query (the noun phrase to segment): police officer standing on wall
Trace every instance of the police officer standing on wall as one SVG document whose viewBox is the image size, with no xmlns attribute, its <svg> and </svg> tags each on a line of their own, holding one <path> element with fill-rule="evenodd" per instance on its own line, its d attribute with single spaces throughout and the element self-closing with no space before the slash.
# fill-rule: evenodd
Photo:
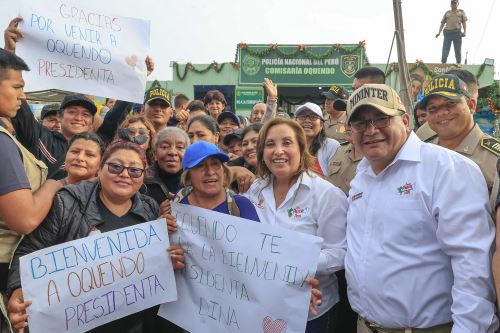
<svg viewBox="0 0 500 333">
<path fill-rule="evenodd" d="M 351 127 L 353 140 L 360 148 L 364 157 L 359 164 L 348 198 L 347 235 L 348 248 L 345 263 L 349 297 L 352 307 L 359 315 L 357 332 L 367 333 L 378 332 L 404 333 L 408 332 L 431 333 L 469 332 L 492 333 L 499 327 L 495 313 L 495 296 L 492 280 L 490 256 L 495 234 L 490 214 L 487 186 L 477 165 L 465 157 L 438 146 L 422 142 L 409 128 L 410 120 L 405 108 L 396 92 L 388 86 L 379 84 L 367 84 L 352 93 L 348 103 L 347 122 Z M 452 93 L 466 84 L 456 79 L 456 89 Z M 439 104 L 439 108 L 451 106 Z"/>
<path fill-rule="evenodd" d="M 457 65 L 461 63 L 461 55 L 462 37 L 466 36 L 467 24 L 466 26 L 467 16 L 463 10 L 458 8 L 459 0 L 451 0 L 451 10 L 446 11 L 442 19 L 438 34 L 434 37 L 438 38 L 442 30 L 444 36 L 441 61 L 444 65 L 447 61 L 451 45 L 453 42 L 456 61 Z M 463 27 L 463 33 L 462 30 L 462 25 Z"/>
</svg>

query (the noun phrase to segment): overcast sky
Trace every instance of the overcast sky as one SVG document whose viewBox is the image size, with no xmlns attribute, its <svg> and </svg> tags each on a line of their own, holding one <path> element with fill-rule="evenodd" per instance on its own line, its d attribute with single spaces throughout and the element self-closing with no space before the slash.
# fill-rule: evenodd
<svg viewBox="0 0 500 333">
<path fill-rule="evenodd" d="M 155 59 L 156 69 L 152 79 L 170 80 L 172 75 L 169 61 L 202 63 L 234 61 L 236 46 L 239 42 L 262 44 L 276 43 L 281 44 L 319 44 L 356 43 L 366 39 L 366 51 L 371 63 L 386 63 L 394 31 L 393 0 L 316 0 L 312 1 L 296 0 L 155 0 L 73 0 L 74 3 L 123 16 L 142 18 L 151 21 L 151 56 Z M 438 30 L 441 18 L 450 5 L 449 0 L 406 0 L 403 4 L 407 60 L 411 62 L 420 59 L 427 63 L 436 63 L 440 61 L 442 34 L 438 40 L 434 37 Z M 497 80 L 500 75 L 500 49 L 499 34 L 500 0 L 462 0 L 459 8 L 464 9 L 468 17 L 467 37 L 463 39 L 463 60 L 468 51 L 468 64 L 482 64 L 485 58 L 495 58 Z M 3 30 L 17 13 L 16 1 L 0 0 L 0 24 Z M 395 48 L 390 61 L 397 61 Z M 454 56 L 451 51 L 449 62 L 454 61 Z M 41 3 L 55 0 L 37 0 Z"/>
</svg>

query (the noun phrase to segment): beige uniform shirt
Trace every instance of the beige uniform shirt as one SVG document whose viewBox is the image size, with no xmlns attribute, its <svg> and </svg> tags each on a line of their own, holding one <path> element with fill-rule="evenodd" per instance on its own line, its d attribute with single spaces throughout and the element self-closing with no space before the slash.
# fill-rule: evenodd
<svg viewBox="0 0 500 333">
<path fill-rule="evenodd" d="M 348 196 L 350 188 L 350 181 L 354 178 L 356 171 L 357 166 L 362 157 L 355 158 L 354 153 L 354 149 L 353 144 L 349 143 L 341 146 L 335 153 L 329 168 L 327 176 L 327 180 L 333 184 L 338 187 Z"/>
<path fill-rule="evenodd" d="M 427 142 L 429 142 L 431 138 L 432 139 L 437 136 L 437 133 L 431 129 L 431 127 L 427 124 L 429 123 L 425 123 L 417 129 L 416 134 L 422 141 Z"/>
<path fill-rule="evenodd" d="M 324 127 L 327 136 L 338 141 L 340 144 L 348 142 L 347 137 L 347 128 L 346 121 L 347 117 L 345 111 L 338 119 L 334 120 L 331 119 L 330 116 L 325 120 Z"/>
<path fill-rule="evenodd" d="M 495 200 L 498 189 L 498 184 L 495 189 L 493 187 L 494 181 L 498 182 L 497 161 L 500 154 L 500 142 L 496 139 L 486 134 L 480 129 L 479 125 L 476 124 L 470 132 L 454 150 L 455 151 L 467 157 L 476 163 L 480 167 L 481 171 L 485 178 L 490 195 L 493 195 Z M 429 142 L 436 144 L 438 144 L 438 137 Z"/>
<path fill-rule="evenodd" d="M 446 30 L 461 30 L 461 29 L 463 22 L 467 21 L 467 17 L 464 11 L 460 9 L 456 10 L 458 11 L 454 11 L 450 10 L 445 13 L 443 17 L 441 22 L 446 24 L 444 28 Z"/>
</svg>

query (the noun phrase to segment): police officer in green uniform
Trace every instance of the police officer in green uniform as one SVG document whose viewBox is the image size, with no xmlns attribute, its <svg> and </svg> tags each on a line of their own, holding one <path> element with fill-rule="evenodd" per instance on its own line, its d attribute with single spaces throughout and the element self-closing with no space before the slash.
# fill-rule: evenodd
<svg viewBox="0 0 500 333">
<path fill-rule="evenodd" d="M 326 92 L 322 92 L 321 95 L 325 97 L 325 110 L 328 115 L 324 123 L 324 128 L 327 136 L 336 140 L 342 144 L 348 142 L 347 138 L 346 117 L 346 102 L 349 96 L 348 92 L 342 87 L 338 85 L 334 85 Z"/>
<path fill-rule="evenodd" d="M 445 74 L 434 77 L 425 90 L 425 96 L 422 102 L 428 113 L 428 123 L 431 129 L 438 134 L 434 137 L 430 138 L 428 142 L 434 143 L 457 152 L 469 158 L 479 166 L 485 178 L 491 197 L 491 201 L 493 209 L 498 190 L 498 175 L 496 167 L 498 158 L 500 154 L 500 141 L 484 133 L 474 121 L 473 116 L 476 109 L 478 93 L 478 87 L 477 80 L 473 74 L 465 70 L 454 70 L 453 74 Z"/>
</svg>

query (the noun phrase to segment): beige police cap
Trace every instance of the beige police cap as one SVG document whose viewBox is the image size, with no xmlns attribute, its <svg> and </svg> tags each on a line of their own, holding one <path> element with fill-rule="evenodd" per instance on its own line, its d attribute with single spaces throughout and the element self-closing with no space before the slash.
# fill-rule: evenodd
<svg viewBox="0 0 500 333">
<path fill-rule="evenodd" d="M 350 119 L 355 112 L 364 106 L 371 106 L 383 113 L 387 115 L 394 116 L 398 115 L 402 112 L 406 112 L 405 108 L 400 98 L 394 89 L 384 84 L 365 84 L 353 92 L 347 103 L 347 122 L 349 123 Z"/>
</svg>

